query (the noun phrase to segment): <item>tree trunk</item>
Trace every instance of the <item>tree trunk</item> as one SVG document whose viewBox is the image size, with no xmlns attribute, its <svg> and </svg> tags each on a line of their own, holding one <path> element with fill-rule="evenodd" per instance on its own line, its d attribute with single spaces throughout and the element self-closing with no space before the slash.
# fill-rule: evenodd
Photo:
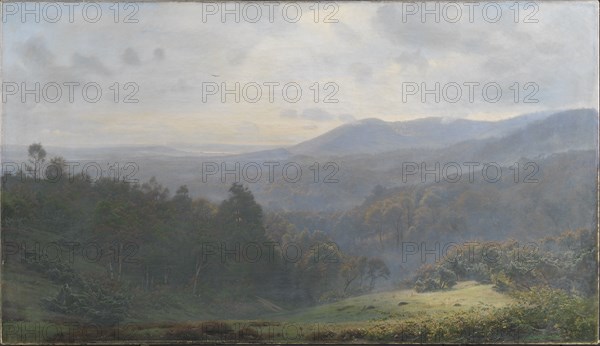
<svg viewBox="0 0 600 346">
<path fill-rule="evenodd" d="M 149 269 L 147 264 L 145 267 L 146 270 L 145 271 L 144 286 L 146 291 L 149 291 Z"/>
<path fill-rule="evenodd" d="M 120 282 L 122 275 L 122 270 L 123 258 L 122 253 L 123 247 L 122 243 L 119 243 L 118 248 L 118 279 Z"/>
<path fill-rule="evenodd" d="M 113 280 L 114 279 L 114 275 L 113 270 L 112 261 L 109 261 L 109 275 L 111 280 Z"/>
<path fill-rule="evenodd" d="M 352 282 L 358 277 L 356 276 L 354 276 L 354 277 L 347 281 L 346 281 L 343 292 L 345 293 L 347 290 L 347 289 Z"/>
<path fill-rule="evenodd" d="M 199 275 L 201 271 L 205 266 L 206 268 L 206 264 L 201 261 L 201 259 L 200 254 L 197 258 L 195 271 L 193 279 L 193 295 L 196 295 L 197 293 L 197 286 Z"/>
<path fill-rule="evenodd" d="M 383 227 L 381 225 L 377 228 L 379 228 L 378 232 L 379 234 L 379 238 L 380 246 L 382 251 L 384 250 L 384 246 L 382 238 L 382 229 Z"/>
</svg>

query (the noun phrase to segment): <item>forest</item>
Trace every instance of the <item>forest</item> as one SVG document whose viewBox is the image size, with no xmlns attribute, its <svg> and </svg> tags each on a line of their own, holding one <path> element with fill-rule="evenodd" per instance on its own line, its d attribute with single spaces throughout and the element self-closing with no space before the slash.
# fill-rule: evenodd
<svg viewBox="0 0 600 346">
<path fill-rule="evenodd" d="M 94 181 L 84 174 L 70 175 L 61 156 L 53 157 L 43 174 L 36 169 L 46 158 L 46 151 L 39 143 L 30 145 L 28 170 L 2 176 L 3 318 L 5 337 L 23 337 L 19 324 L 36 318 L 45 321 L 84 321 L 104 328 L 126 323 L 137 323 L 139 331 L 132 338 L 170 339 L 236 338 L 265 341 L 266 336 L 251 327 L 231 328 L 231 321 L 291 318 L 290 312 L 311 309 L 396 290 L 410 290 L 419 294 L 444 294 L 470 281 L 510 298 L 512 303 L 490 312 L 480 307 L 461 312 L 449 312 L 443 316 L 415 313 L 402 317 L 380 311 L 388 325 L 382 326 L 379 319 L 365 319 L 363 329 L 342 324 L 309 334 L 304 341 L 345 340 L 397 340 L 399 327 L 407 341 L 423 340 L 423 331 L 409 326 L 427 324 L 426 340 L 436 337 L 446 340 L 465 341 L 465 327 L 487 327 L 481 338 L 486 341 L 505 340 L 510 337 L 499 325 L 536 340 L 591 340 L 597 336 L 597 237 L 592 228 L 571 228 L 563 220 L 577 219 L 582 212 L 545 197 L 546 191 L 535 185 L 513 210 L 503 209 L 514 222 L 513 227 L 528 227 L 527 238 L 505 230 L 489 237 L 478 231 L 499 222 L 492 206 L 508 202 L 509 189 L 522 188 L 513 184 L 488 186 L 468 184 L 420 185 L 387 188 L 377 185 L 362 204 L 345 212 L 299 212 L 265 211 L 248 187 L 234 182 L 229 188 L 228 197 L 219 203 L 191 195 L 185 184 L 172 193 L 154 178 L 137 185 L 108 177 Z M 583 195 L 593 199 L 591 186 L 583 186 L 561 194 L 564 201 Z M 557 165 L 569 160 L 591 160 L 586 155 L 554 156 L 547 161 Z M 222 321 L 219 328 L 189 324 L 190 320 Z M 35 294 L 23 297 L 20 292 L 29 285 L 39 286 Z M 544 224 L 563 229 L 554 235 L 544 235 Z M 45 340 L 65 341 L 65 334 L 45 335 Z M 545 166 L 544 176 L 561 173 Z M 454 319 L 460 319 L 465 326 L 457 331 Z M 376 307 L 366 304 L 359 314 Z M 518 209 L 527 218 L 514 216 Z M 141 331 L 154 330 L 150 337 Z M 272 334 L 273 341 L 283 335 Z"/>
</svg>

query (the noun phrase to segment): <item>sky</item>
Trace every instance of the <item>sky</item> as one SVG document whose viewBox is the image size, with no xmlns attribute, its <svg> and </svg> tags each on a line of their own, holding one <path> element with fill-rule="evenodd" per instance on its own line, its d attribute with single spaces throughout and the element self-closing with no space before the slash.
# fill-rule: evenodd
<svg viewBox="0 0 600 346">
<path fill-rule="evenodd" d="M 124 145 L 167 145 L 183 149 L 208 144 L 287 146 L 307 140 L 346 123 L 368 118 L 398 121 L 434 116 L 492 121 L 533 112 L 598 107 L 598 3 L 581 1 L 520 3 L 477 3 L 472 8 L 461 2 L 455 5 L 391 2 L 276 3 L 273 8 L 259 2 L 246 7 L 243 3 L 228 3 L 230 13 L 213 3 L 140 3 L 133 5 L 105 3 L 95 6 L 74 5 L 71 16 L 66 5 L 27 7 L 40 15 L 39 22 L 19 4 L 3 4 L 2 39 L 2 76 L 3 80 L 2 145 L 25 145 L 35 142 L 62 147 L 102 147 Z M 103 93 L 95 103 L 96 89 Z M 83 98 L 83 85 L 88 85 L 87 92 Z M 29 94 L 22 92 L 26 88 L 35 90 Z M 71 84 L 73 100 L 68 99 Z"/>
</svg>

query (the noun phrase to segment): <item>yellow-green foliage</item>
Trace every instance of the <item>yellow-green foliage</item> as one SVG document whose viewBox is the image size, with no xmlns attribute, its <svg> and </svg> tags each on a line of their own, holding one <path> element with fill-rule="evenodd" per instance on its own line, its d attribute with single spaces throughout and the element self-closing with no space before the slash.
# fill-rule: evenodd
<svg viewBox="0 0 600 346">
<path fill-rule="evenodd" d="M 369 328 L 366 334 L 367 338 L 373 340 L 388 340 L 414 342 L 493 342 L 497 341 L 514 342 L 532 341 L 540 338 L 547 341 L 553 340 L 591 342 L 597 339 L 596 327 L 598 324 L 595 305 L 588 300 L 574 296 L 570 296 L 563 291 L 545 288 L 541 288 L 525 292 L 515 293 L 516 302 L 506 307 L 496 309 L 488 307 L 474 307 L 467 311 L 442 313 L 403 320 L 393 323 L 388 322 L 376 324 Z"/>
</svg>

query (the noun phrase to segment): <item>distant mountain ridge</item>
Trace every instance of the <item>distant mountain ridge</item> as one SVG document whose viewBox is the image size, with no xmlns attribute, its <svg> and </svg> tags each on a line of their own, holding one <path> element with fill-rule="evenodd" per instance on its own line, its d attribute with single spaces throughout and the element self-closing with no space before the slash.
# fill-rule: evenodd
<svg viewBox="0 0 600 346">
<path fill-rule="evenodd" d="M 523 115 L 499 121 L 483 121 L 434 117 L 429 117 L 406 121 L 388 122 L 378 119 L 370 118 L 343 125 L 316 137 L 289 147 L 262 147 L 250 145 L 245 146 L 212 144 L 187 148 L 176 148 L 164 145 L 144 146 L 129 146 L 86 148 L 73 147 L 69 148 L 46 146 L 49 155 L 61 155 L 68 158 L 82 160 L 140 158 L 149 157 L 178 158 L 187 158 L 191 159 L 200 157 L 254 159 L 264 159 L 268 158 L 280 160 L 297 156 L 342 156 L 368 154 L 377 154 L 406 149 L 415 149 L 419 148 L 436 149 L 447 147 L 466 141 L 505 137 L 524 129 L 526 126 L 549 118 L 582 114 L 597 114 L 597 110 L 581 109 L 556 113 L 548 112 L 541 112 Z M 26 159 L 27 146 L 4 145 L 2 149 L 2 160 Z M 568 118 L 561 121 L 555 120 L 558 124 L 568 125 Z M 544 140 L 544 135 L 538 133 L 537 136 Z M 548 129 L 555 128 L 549 125 Z M 527 140 L 524 136 L 521 140 Z"/>
<path fill-rule="evenodd" d="M 287 149 L 293 154 L 313 156 L 318 155 L 326 155 L 337 156 L 350 153 L 357 154 L 373 154 L 401 149 L 418 148 L 424 147 L 433 149 L 472 139 L 480 139 L 504 136 L 532 122 L 543 119 L 548 116 L 548 112 L 526 115 L 498 121 L 481 121 L 462 119 L 451 119 L 439 117 L 430 117 L 407 121 L 387 122 L 377 119 L 366 119 L 341 126 L 319 136 L 291 147 Z"/>
<path fill-rule="evenodd" d="M 214 175 L 215 181 L 207 182 L 202 180 L 202 166 L 204 162 L 227 163 L 230 170 L 237 163 L 256 163 L 263 168 L 266 161 L 275 161 L 279 164 L 275 182 L 266 182 L 268 174 L 265 167 L 260 181 L 255 183 L 242 180 L 252 190 L 260 204 L 271 210 L 317 211 L 346 210 L 362 203 L 376 185 L 394 187 L 407 185 L 402 176 L 402 163 L 407 162 L 427 163 L 427 167 L 433 167 L 433 163 L 462 162 L 497 163 L 505 168 L 523 159 L 534 161 L 544 171 L 544 163 L 555 154 L 561 154 L 561 162 L 568 159 L 598 154 L 598 111 L 593 109 L 579 109 L 546 114 L 517 117 L 497 122 L 485 122 L 466 120 L 449 121 L 442 118 L 427 118 L 406 122 L 388 123 L 380 120 L 368 119 L 340 127 L 314 139 L 292 147 L 249 152 L 244 154 L 203 155 L 191 152 L 172 150 L 167 147 L 143 147 L 130 150 L 123 148 L 104 153 L 108 148 L 87 151 L 83 148 L 55 151 L 48 147 L 48 155 L 62 155 L 68 160 L 83 160 L 114 163 L 136 162 L 140 168 L 135 177 L 142 183 L 154 177 L 174 192 L 182 185 L 187 185 L 191 195 L 218 201 L 226 198 L 232 175 L 221 184 L 220 174 Z M 292 160 L 303 168 L 302 181 L 290 183 L 282 180 L 281 167 Z M 319 182 L 334 171 L 324 165 L 329 162 L 335 163 L 337 168 L 334 177 L 339 184 L 314 183 L 314 165 L 317 161 L 321 166 Z M 6 162 L 17 159 L 4 146 L 2 160 Z M 26 160 L 27 148 L 23 147 L 17 152 Z M 415 175 L 409 184 L 420 183 L 420 175 Z M 585 167 L 564 167 L 571 170 L 590 169 L 589 164 Z"/>
</svg>

